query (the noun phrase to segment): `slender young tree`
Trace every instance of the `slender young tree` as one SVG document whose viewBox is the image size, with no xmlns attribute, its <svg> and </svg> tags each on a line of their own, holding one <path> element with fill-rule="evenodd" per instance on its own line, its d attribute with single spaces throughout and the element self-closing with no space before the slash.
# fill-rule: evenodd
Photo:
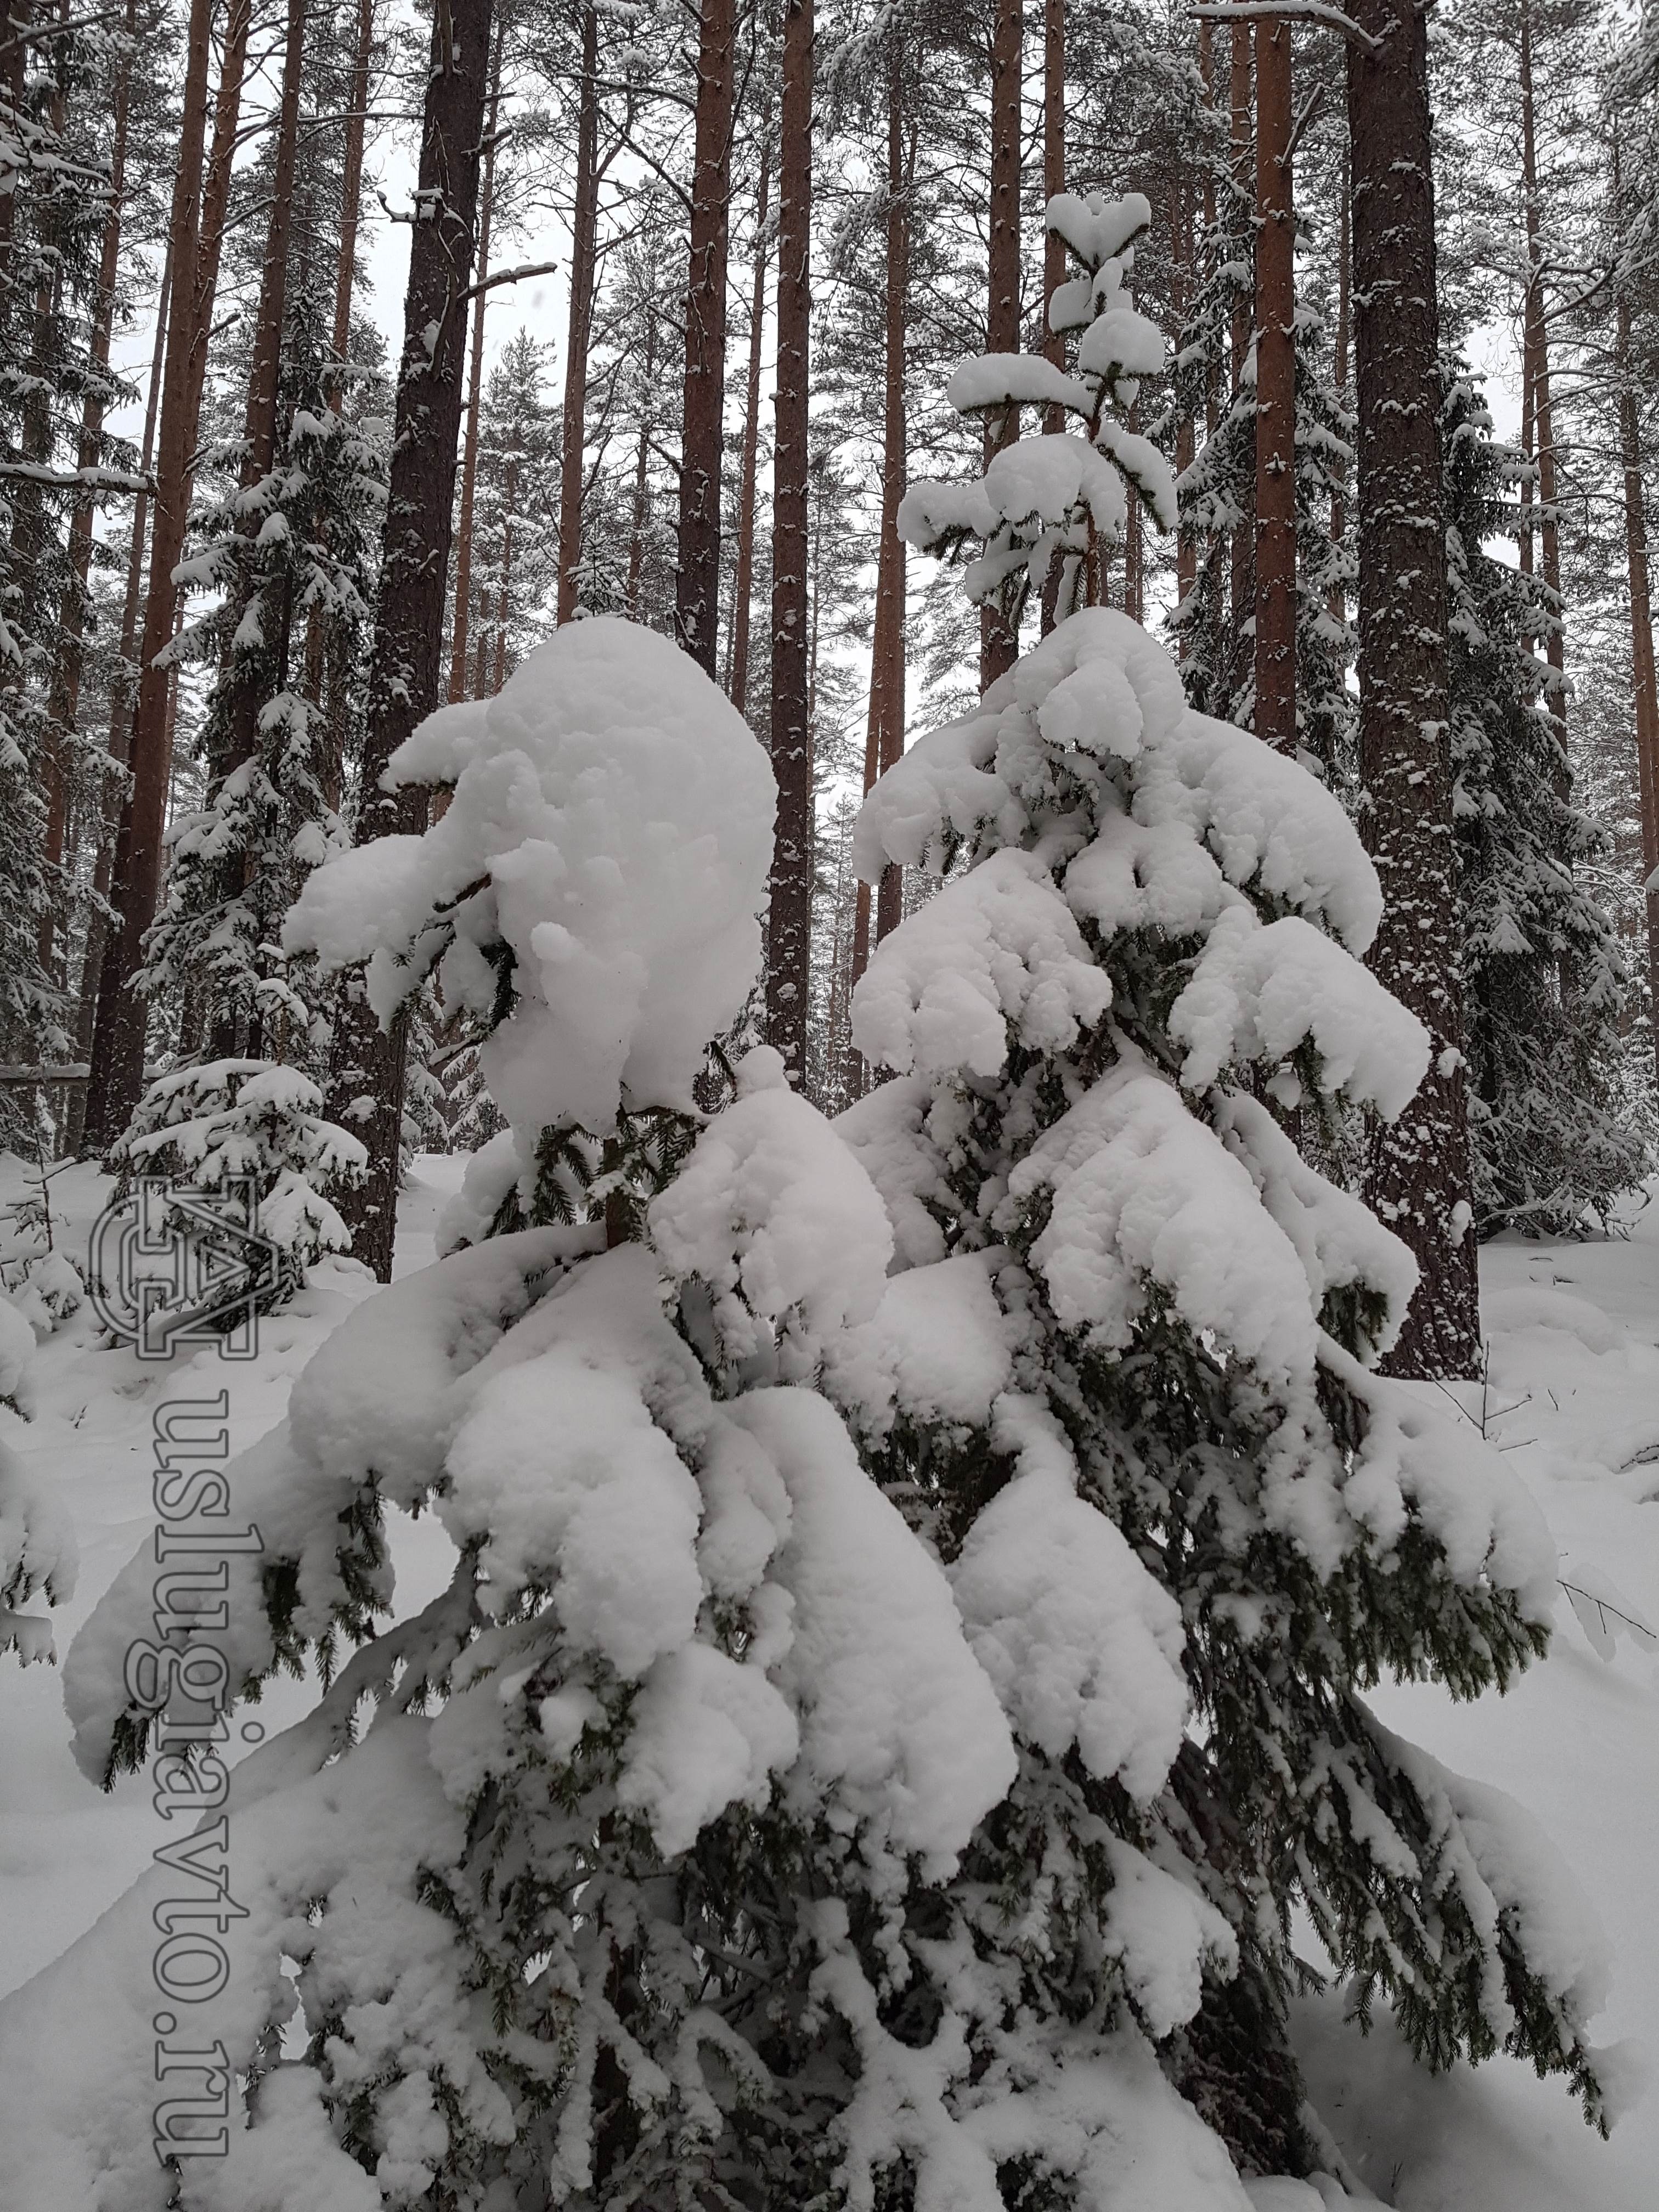
<svg viewBox="0 0 1659 2212">
<path fill-rule="evenodd" d="M 1448 708 L 1447 613 L 1434 212 L 1425 19 L 1415 12 L 1402 19 L 1391 0 L 1352 0 L 1352 16 L 1367 38 L 1348 40 L 1346 59 L 1352 196 L 1352 241 L 1358 429 L 1360 772 L 1366 797 L 1365 828 L 1384 896 L 1384 916 L 1370 957 L 1378 977 L 1424 1024 L 1431 1039 L 1431 1065 L 1410 1113 L 1376 1132 L 1366 1180 L 1368 1202 L 1413 1251 L 1422 1276 L 1390 1361 L 1394 1373 L 1451 1377 L 1476 1371 L 1480 1340 L 1460 970 L 1462 906 L 1453 817 Z"/>
<path fill-rule="evenodd" d="M 735 0 L 701 0 L 689 273 L 685 306 L 685 369 L 675 622 L 679 641 L 711 678 L 716 673 L 719 597 L 730 189 L 736 30 Z"/>
<path fill-rule="evenodd" d="M 362 182 L 370 73 L 374 50 L 375 0 L 358 0 L 349 112 L 346 118 L 342 179 L 341 222 L 332 337 L 335 359 L 343 364 L 349 355 L 357 239 L 361 218 Z M 344 381 L 336 377 L 330 385 L 331 404 L 337 413 L 343 404 Z"/>
<path fill-rule="evenodd" d="M 774 467 L 771 756 L 778 791 L 775 846 L 771 875 L 766 992 L 768 1038 L 798 1084 L 805 1072 L 815 840 L 813 763 L 809 693 L 808 518 L 811 159 L 814 0 L 785 0 L 783 35 L 777 303 L 777 381 Z"/>
<path fill-rule="evenodd" d="M 1545 267 L 1541 235 L 1541 196 L 1538 167 L 1532 0 L 1519 0 L 1519 76 L 1522 118 L 1522 180 L 1526 230 L 1526 275 L 1523 308 L 1523 374 L 1537 475 L 1543 575 L 1553 610 L 1545 638 L 1547 656 L 1555 678 L 1549 692 L 1550 711 L 1561 729 L 1565 720 L 1565 639 L 1560 617 L 1561 570 L 1558 510 L 1558 460 L 1544 291 Z M 1533 565 L 1532 532 L 1525 529 L 1520 548 L 1522 568 L 1529 572 Z M 1530 504 L 1530 483 L 1524 489 L 1523 507 Z"/>
<path fill-rule="evenodd" d="M 459 518 L 457 537 L 451 661 L 448 696 L 453 703 L 467 696 L 466 665 L 472 588 L 472 552 L 488 290 L 479 288 L 471 303 L 469 368 L 461 465 Z M 503 30 L 498 24 L 485 125 L 485 138 L 479 194 L 477 281 L 483 289 L 489 275 L 490 231 L 493 215 Z"/>
<path fill-rule="evenodd" d="M 472 282 L 481 149 L 490 48 L 492 0 L 452 0 L 448 9 L 434 9 L 417 184 L 422 220 L 413 225 L 400 365 L 355 841 L 359 845 L 424 825 L 425 795 L 382 790 L 380 780 L 394 750 L 439 700 L 441 647 L 460 417 L 466 298 Z M 358 974 L 342 994 L 334 1039 L 328 1119 L 357 1134 L 369 1152 L 368 1171 L 345 1208 L 355 1255 L 386 1281 L 391 1273 L 404 1083 L 407 1013 L 382 1027 Z"/>
<path fill-rule="evenodd" d="M 1019 350 L 1021 293 L 1020 179 L 1021 176 L 1024 16 L 1021 0 L 994 0 L 990 49 L 990 189 L 987 352 L 1010 355 Z M 982 692 L 1012 665 L 1018 653 L 1018 629 L 1009 629 L 1003 609 L 989 599 L 981 606 L 980 685 Z M 1019 410 L 1012 408 L 986 419 L 984 435 L 986 464 L 1019 436 Z"/>
<path fill-rule="evenodd" d="M 758 123 L 759 171 L 756 204 L 744 428 L 740 474 L 736 562 L 729 648 L 728 695 L 741 711 L 745 711 L 748 690 L 757 489 L 765 279 L 771 244 L 769 220 L 771 169 L 772 106 L 769 100 L 763 106 Z"/>
<path fill-rule="evenodd" d="M 573 215 L 569 307 L 566 351 L 559 525 L 559 565 L 556 619 L 562 624 L 576 613 L 582 545 L 586 410 L 598 237 L 599 149 L 598 9 L 590 3 L 584 10 L 578 102 L 577 165 Z"/>
<path fill-rule="evenodd" d="M 1627 253 L 1622 252 L 1616 277 L 1614 369 L 1617 387 L 1626 549 L 1631 630 L 1631 651 L 1644 882 L 1650 887 L 1659 866 L 1659 686 L 1656 676 L 1640 410 L 1632 343 L 1632 282 Z M 1650 1008 L 1659 1008 L 1659 887 L 1646 890 L 1647 960 Z M 1622 167 L 1616 131 L 1612 145 L 1612 179 L 1616 213 L 1622 222 L 1625 214 Z M 1650 1016 L 1659 1079 L 1659 1021 Z"/>
</svg>

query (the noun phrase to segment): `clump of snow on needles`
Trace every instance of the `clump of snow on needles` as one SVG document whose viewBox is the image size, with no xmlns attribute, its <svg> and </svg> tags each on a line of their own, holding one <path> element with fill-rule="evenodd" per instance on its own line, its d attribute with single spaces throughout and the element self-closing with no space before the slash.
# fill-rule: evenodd
<svg viewBox="0 0 1659 2212">
<path fill-rule="evenodd" d="M 549 1123 L 608 1128 L 621 1104 L 686 1106 L 708 1043 L 740 1012 L 760 959 L 758 921 L 772 849 L 776 785 L 765 752 L 726 698 L 668 638 L 616 617 L 568 625 L 525 659 L 494 699 L 447 707 L 425 720 L 392 757 L 386 787 L 452 786 L 447 809 L 423 834 L 386 837 L 331 859 L 309 878 L 284 931 L 289 950 L 313 949 L 331 967 L 367 959 L 371 1003 L 385 1022 L 436 965 L 445 998 L 483 1028 L 493 1024 L 510 969 L 511 1006 L 482 1049 L 484 1079 L 511 1125 L 526 1142 Z"/>
</svg>

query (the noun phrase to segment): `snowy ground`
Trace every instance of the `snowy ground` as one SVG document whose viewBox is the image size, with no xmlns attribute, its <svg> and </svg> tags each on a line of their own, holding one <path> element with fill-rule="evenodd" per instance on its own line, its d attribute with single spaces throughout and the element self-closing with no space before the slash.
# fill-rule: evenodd
<svg viewBox="0 0 1659 2212">
<path fill-rule="evenodd" d="M 1531 1809 L 1568 1856 L 1614 1936 L 1617 1980 L 1600 2039 L 1638 2038 L 1659 2058 L 1659 1655 L 1621 1629 L 1617 1613 L 1659 1623 L 1659 1201 L 1618 1243 L 1489 1246 L 1481 1262 L 1491 1355 L 1488 1384 L 1458 1395 L 1539 1499 L 1556 1534 L 1564 1575 L 1601 1601 L 1592 1621 L 1617 1638 L 1600 1656 L 1563 1594 L 1553 1653 L 1505 1698 L 1460 1708 L 1429 1689 L 1394 1689 L 1379 1698 L 1382 1717 L 1461 1771 L 1499 1785 Z M 1304 2008 L 1297 2024 L 1311 2093 L 1360 2181 L 1401 2212 L 1653 2212 L 1659 2201 L 1659 2095 L 1649 2094 L 1604 2145 L 1584 2127 L 1562 2090 L 1506 2062 L 1431 2081 L 1388 2043 L 1365 2051 L 1329 2001 Z M 264 1327 L 257 1360 L 234 1367 L 205 1352 L 185 1367 L 143 1367 L 130 1352 L 100 1349 L 89 1316 L 77 1316 L 44 1346 L 34 1364 L 35 1418 L 24 1426 L 0 1408 L 6 1438 L 61 1492 L 81 1536 L 81 1583 L 57 1623 L 60 1652 L 149 1526 L 151 1419 L 161 1400 L 228 1391 L 233 1449 L 279 1418 L 293 1377 L 343 1314 L 372 1287 L 358 1269 L 328 1267 L 295 1308 Z M 56 1956 L 115 1899 L 166 1837 L 139 1780 L 104 1798 L 72 1766 L 56 1669 L 0 1662 L 0 1992 L 17 1985 Z M 438 1212 L 459 1180 L 460 1160 L 425 1158 L 400 1210 L 399 1273 L 429 1261 Z M 105 1186 L 88 1169 L 70 1169 L 52 1184 L 59 1241 L 83 1246 Z M 428 1520 L 399 1534 L 400 1595 L 413 1600 L 441 1571 L 441 1533 Z M 291 1684 L 269 1696 L 262 1717 L 276 1726 L 304 1707 L 307 1687 Z M 0 1158 L 0 1208 L 21 1193 L 21 1170 Z"/>
</svg>

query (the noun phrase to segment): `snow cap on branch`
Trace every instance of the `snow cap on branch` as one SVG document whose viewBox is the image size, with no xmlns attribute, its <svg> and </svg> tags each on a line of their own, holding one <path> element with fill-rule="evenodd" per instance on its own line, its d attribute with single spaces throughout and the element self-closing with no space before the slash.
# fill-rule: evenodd
<svg viewBox="0 0 1659 2212">
<path fill-rule="evenodd" d="M 490 1033 L 481 1054 L 491 1092 L 525 1145 L 549 1123 L 609 1128 L 620 1107 L 686 1106 L 708 1043 L 737 1018 L 760 961 L 759 911 L 771 854 L 776 787 L 765 753 L 726 697 L 667 638 L 615 617 L 567 626 L 522 662 L 494 700 L 440 708 L 392 756 L 387 785 L 453 784 L 447 811 L 422 836 L 384 838 L 332 860 L 309 879 L 287 923 L 289 947 L 314 949 L 330 966 L 368 960 L 370 1000 L 386 1022 L 435 965 L 446 995 Z"/>
</svg>

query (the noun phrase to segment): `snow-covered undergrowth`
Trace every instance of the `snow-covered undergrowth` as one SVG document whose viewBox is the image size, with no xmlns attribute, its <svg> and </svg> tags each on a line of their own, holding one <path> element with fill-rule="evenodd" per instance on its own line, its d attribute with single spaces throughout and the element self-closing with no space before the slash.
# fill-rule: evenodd
<svg viewBox="0 0 1659 2212">
<path fill-rule="evenodd" d="M 1096 609 L 1066 622 L 961 720 L 921 738 L 866 807 L 860 864 L 960 862 L 931 904 L 880 945 L 854 1002 L 854 1039 L 896 1076 L 831 1125 L 752 1051 L 710 1108 L 693 1104 L 702 1043 L 739 1015 L 769 779 L 741 723 L 687 661 L 611 623 L 561 632 L 483 718 L 418 732 L 393 772 L 454 776 L 450 813 L 398 854 L 327 863 L 296 924 L 326 957 L 371 957 L 381 1003 L 439 957 L 483 1027 L 512 1125 L 507 1177 L 410 1237 L 443 1256 L 375 1295 L 332 1262 L 287 1316 L 253 1443 L 216 1465 L 257 1543 L 225 1542 L 203 1599 L 161 1589 L 168 1547 L 134 1513 L 62 1670 L 75 1765 L 94 1782 L 141 1767 L 189 1828 L 88 1932 L 0 2008 L 8 2177 L 52 2212 L 150 2212 L 169 2198 L 151 2140 L 157 2066 L 236 2083 L 225 2156 L 181 2158 L 187 2212 L 728 2201 L 945 2212 L 1301 2212 L 1349 2200 L 1478 2206 L 1458 2160 L 1489 2124 L 1561 2205 L 1533 2117 L 1490 2117 L 1513 2070 L 1464 2071 L 1502 2048 L 1540 2068 L 1558 2137 L 1630 2105 L 1631 2054 L 1606 2044 L 1607 1937 L 1567 1859 L 1474 1758 L 1437 1755 L 1447 1697 L 1532 1683 L 1589 1630 L 1602 1686 L 1645 1650 L 1644 1597 L 1593 1557 L 1563 1577 L 1547 1513 L 1568 1486 L 1533 1437 L 1506 1433 L 1550 1362 L 1595 1359 L 1619 1388 L 1650 1388 L 1659 1354 L 1534 1285 L 1499 1304 L 1490 1392 L 1478 1407 L 1376 1375 L 1413 1285 L 1410 1259 L 1260 1101 L 1313 1128 L 1337 1099 L 1397 1113 L 1423 1067 L 1423 1035 L 1360 964 L 1380 911 L 1375 874 L 1331 795 L 1244 734 L 1190 713 L 1170 663 L 1122 616 Z M 80 1389 L 129 1449 L 150 1383 L 100 1351 L 64 1323 L 13 1390 L 37 1447 Z M 240 1734 L 287 1723 L 231 1772 L 176 1756 L 167 1668 Z M 1291 2002 L 1298 1961 L 1329 1954 L 1383 2042 Z M 1577 1485 L 1650 1514 L 1628 1421 Z M 660 865 L 684 820 L 696 928 L 665 928 Z M 28 1583 L 55 1540 L 24 1490 L 6 1540 Z M 1586 2132 L 1564 2153 L 1601 2207 L 1626 2169 Z M 728 758 L 744 803 L 711 807 L 704 754 Z M 1399 2075 L 1393 2027 L 1449 2076 Z M 630 979 L 609 1008 L 593 988 L 601 956 Z"/>
<path fill-rule="evenodd" d="M 1487 1429 L 1546 1514 L 1568 1580 L 1607 1593 L 1611 1652 L 1599 1657 L 1561 1595 L 1552 1650 L 1505 1698 L 1460 1705 L 1433 1688 L 1388 1689 L 1376 1698 L 1382 1716 L 1461 1772 L 1498 1785 L 1530 1811 L 1575 1871 L 1613 1942 L 1613 1966 L 1605 2030 L 1659 2051 L 1659 1915 L 1653 1905 L 1653 1854 L 1659 1831 L 1659 1658 L 1619 1623 L 1620 1611 L 1659 1626 L 1659 1203 L 1622 1242 L 1534 1244 L 1508 1239 L 1483 1250 L 1484 1319 L 1492 1355 Z M 1341 2021 L 1340 2002 L 1325 1997 L 1295 2008 L 1295 2040 L 1316 2106 L 1353 2165 L 1352 2179 L 1402 2212 L 1650 2212 L 1659 2160 L 1659 2097 L 1643 2098 L 1604 2143 L 1584 2128 L 1556 2086 L 1509 2059 L 1432 2078 L 1411 2059 L 1384 2017 L 1369 2041 Z M 88 1788 L 70 1754 L 60 1669 L 7 1662 L 0 1678 L 0 1990 L 15 1990 L 69 1948 L 146 1868 L 173 1830 L 152 1812 L 146 1782 L 129 1776 L 107 1799 Z M 130 1352 L 97 1349 L 90 1322 L 69 1323 L 39 1347 L 31 1367 L 33 1419 L 26 1425 L 0 1414 L 0 1439 L 64 1510 L 80 1551 L 80 1584 L 53 1624 L 63 1650 L 148 1526 L 152 1415 L 161 1398 L 216 1393 L 226 1370 L 211 1353 L 147 1376 Z M 371 1285 L 349 1268 L 325 1262 L 299 1303 L 264 1327 L 260 1358 L 229 1385 L 231 1443 L 238 1449 L 281 1419 L 295 1373 Z M 435 1224 L 465 1160 L 422 1158 L 400 1206 L 398 1274 L 430 1263 Z M 415 1608 L 441 1584 L 450 1547 L 428 1518 L 398 1529 L 401 1613 Z M 112 1185 L 88 1168 L 54 1182 L 58 1236 L 72 1248 Z M 260 1712 L 271 1727 L 297 1717 L 317 1696 L 315 1680 L 270 1688 Z M 1304 2184 L 1250 2184 L 1257 2212 L 1316 2212 Z M 0 1160 L 0 1207 L 24 1194 L 25 1169 Z M 1478 1423 L 1484 1393 L 1465 1385 L 1456 1395 Z"/>
</svg>

